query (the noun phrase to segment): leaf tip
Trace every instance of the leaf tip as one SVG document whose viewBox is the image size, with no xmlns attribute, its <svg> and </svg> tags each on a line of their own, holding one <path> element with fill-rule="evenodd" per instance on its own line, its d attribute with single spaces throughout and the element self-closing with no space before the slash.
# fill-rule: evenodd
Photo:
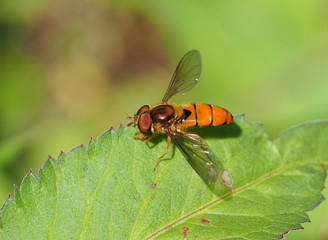
<svg viewBox="0 0 328 240">
<path fill-rule="evenodd" d="M 264 125 L 262 122 L 256 121 L 252 121 L 254 122 L 250 122 L 249 124 L 261 127 L 265 126 Z"/>
<path fill-rule="evenodd" d="M 242 122 L 246 122 L 246 114 L 244 113 L 239 114 L 233 115 L 233 118 L 236 120 L 238 120 Z"/>
<path fill-rule="evenodd" d="M 16 195 L 18 188 L 16 184 L 13 185 L 14 189 L 14 193 L 13 194 L 15 199 L 16 197 Z"/>
<path fill-rule="evenodd" d="M 321 197 L 317 203 L 312 207 L 304 210 L 307 212 L 307 211 L 311 211 L 313 210 L 325 200 L 325 198 L 323 194 L 320 194 L 320 198 Z M 305 221 L 303 222 L 310 222 L 310 219 L 308 215 L 304 212 L 307 216 L 308 219 Z M 324 185 L 322 188 L 322 191 L 325 187 Z"/>
<path fill-rule="evenodd" d="M 303 226 L 300 225 L 300 227 L 294 228 L 292 228 L 281 234 L 278 238 L 279 239 L 285 239 L 285 235 L 289 233 L 294 230 L 304 230 Z"/>
</svg>

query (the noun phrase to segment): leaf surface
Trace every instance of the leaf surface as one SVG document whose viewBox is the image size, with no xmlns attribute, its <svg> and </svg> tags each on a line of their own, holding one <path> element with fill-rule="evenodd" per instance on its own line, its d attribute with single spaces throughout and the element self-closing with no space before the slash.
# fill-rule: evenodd
<svg viewBox="0 0 328 240">
<path fill-rule="evenodd" d="M 234 191 L 230 191 L 219 183 L 212 185 L 205 183 L 190 166 L 176 147 L 171 147 L 170 153 L 160 162 L 155 173 L 152 170 L 157 158 L 166 151 L 166 137 L 159 137 L 147 144 L 131 137 L 138 132 L 135 128 L 120 128 L 119 132 L 109 130 L 96 140 L 91 140 L 87 149 L 79 146 L 66 154 L 62 153 L 57 160 L 50 157 L 37 177 L 31 173 L 27 175 L 13 197 L 8 198 L 1 211 L 0 239 L 7 239 L 185 239 L 275 239 L 281 237 L 290 230 L 302 228 L 300 223 L 310 221 L 305 211 L 315 208 L 323 199 L 321 192 L 326 175 L 328 152 L 328 121 L 320 121 L 303 124 L 283 132 L 273 142 L 269 141 L 260 124 L 246 123 L 243 117 L 238 117 L 233 125 L 193 129 L 205 139 L 224 168 L 228 169 L 233 182 Z"/>
</svg>

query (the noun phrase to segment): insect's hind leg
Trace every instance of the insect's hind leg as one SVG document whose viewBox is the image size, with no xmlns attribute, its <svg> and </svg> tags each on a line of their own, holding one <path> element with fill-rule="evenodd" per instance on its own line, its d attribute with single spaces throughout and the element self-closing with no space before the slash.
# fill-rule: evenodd
<svg viewBox="0 0 328 240">
<path fill-rule="evenodd" d="M 156 168 L 160 161 L 169 151 L 171 139 L 168 135 L 167 144 L 167 150 L 163 155 L 159 157 L 157 161 L 153 170 L 154 173 L 156 170 Z"/>
</svg>

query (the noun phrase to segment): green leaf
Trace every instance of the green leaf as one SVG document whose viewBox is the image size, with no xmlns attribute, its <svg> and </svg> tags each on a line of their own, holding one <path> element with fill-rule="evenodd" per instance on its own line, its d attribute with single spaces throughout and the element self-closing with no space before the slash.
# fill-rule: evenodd
<svg viewBox="0 0 328 240">
<path fill-rule="evenodd" d="M 37 177 L 31 173 L 26 176 L 22 184 L 15 192 L 15 197 L 9 197 L 1 211 L 0 239 L 185 239 L 272 239 L 281 237 L 292 229 L 302 228 L 300 223 L 310 221 L 305 211 L 313 209 L 324 199 L 321 193 L 325 179 L 328 155 L 328 121 L 321 121 L 304 124 L 285 131 L 274 142 L 269 141 L 260 124 L 246 123 L 242 117 L 238 117 L 233 125 L 193 129 L 205 139 L 224 168 L 228 169 L 233 182 L 234 191 L 230 191 L 219 183 L 214 187 L 204 182 L 188 164 L 176 147 L 171 147 L 170 153 L 160 163 L 155 173 L 152 170 L 156 160 L 166 149 L 165 135 L 147 144 L 131 137 L 138 132 L 135 128 L 121 127 L 118 133 L 111 129 L 96 140 L 91 140 L 87 150 L 82 146 L 76 148 L 67 154 L 62 153 L 57 160 L 50 157 Z"/>
</svg>

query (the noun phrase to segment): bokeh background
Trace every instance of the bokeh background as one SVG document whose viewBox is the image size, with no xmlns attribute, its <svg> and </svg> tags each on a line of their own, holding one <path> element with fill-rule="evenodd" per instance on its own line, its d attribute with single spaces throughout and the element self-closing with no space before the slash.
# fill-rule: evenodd
<svg viewBox="0 0 328 240">
<path fill-rule="evenodd" d="M 61 150 L 65 152 L 81 144 L 87 145 L 91 135 L 96 137 L 112 126 L 116 128 L 127 123 L 126 115 L 133 115 L 141 105 L 159 103 L 165 91 L 175 67 L 182 56 L 191 49 L 197 49 L 202 53 L 203 69 L 201 80 L 195 89 L 188 94 L 174 98 L 175 103 L 194 102 L 210 103 L 227 108 L 234 114 L 245 113 L 249 121 L 263 122 L 266 131 L 272 139 L 288 127 L 304 122 L 319 119 L 328 119 L 328 2 L 324 0 L 274 0 L 170 1 L 126 0 L 122 1 L 90 0 L 17 0 L 0 2 L 0 203 L 4 202 L 9 193 L 13 193 L 13 184 L 20 185 L 25 174 L 31 169 L 36 173 L 50 155 L 57 158 Z M 328 239 L 328 202 L 323 203 L 309 214 L 313 223 L 304 224 L 305 230 L 294 231 L 287 235 L 287 239 Z"/>
</svg>

